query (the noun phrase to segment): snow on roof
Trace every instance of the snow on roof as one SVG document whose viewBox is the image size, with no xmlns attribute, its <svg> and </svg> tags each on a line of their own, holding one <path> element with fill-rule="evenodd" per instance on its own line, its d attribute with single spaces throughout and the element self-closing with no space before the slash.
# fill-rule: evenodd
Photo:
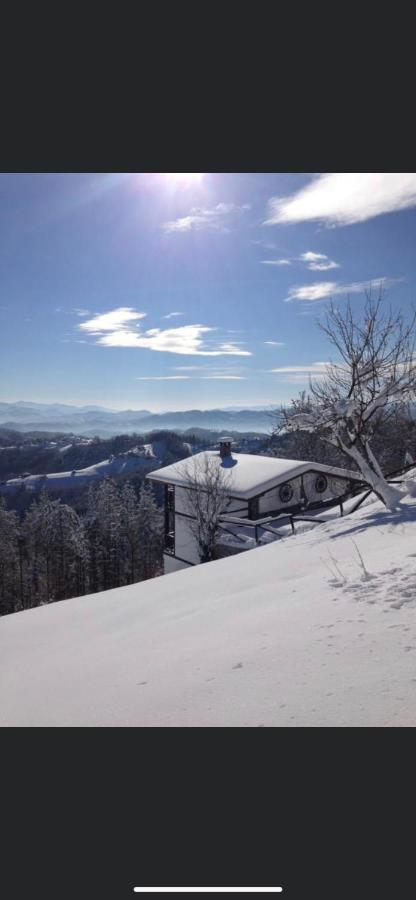
<svg viewBox="0 0 416 900">
<path fill-rule="evenodd" d="M 203 484 L 204 476 L 204 465 L 207 458 L 213 458 L 229 477 L 226 482 L 230 495 L 244 499 L 250 499 L 286 481 L 311 470 L 321 472 L 335 476 L 341 476 L 361 481 L 362 477 L 356 472 L 312 462 L 237 453 L 223 459 L 217 451 L 206 451 L 158 470 L 146 475 L 150 480 L 182 486 L 186 486 L 194 478 L 194 472 Z M 197 461 L 201 462 L 200 468 Z"/>
<path fill-rule="evenodd" d="M 414 650 L 416 587 L 416 499 L 407 499 L 397 515 L 385 510 L 379 501 L 369 501 L 356 514 L 324 523 L 310 531 L 243 554 L 118 589 L 56 603 L 0 618 L 0 727 L 136 727 L 294 727 L 369 727 L 416 726 L 416 692 Z M 364 577 L 357 549 L 369 575 Z"/>
</svg>

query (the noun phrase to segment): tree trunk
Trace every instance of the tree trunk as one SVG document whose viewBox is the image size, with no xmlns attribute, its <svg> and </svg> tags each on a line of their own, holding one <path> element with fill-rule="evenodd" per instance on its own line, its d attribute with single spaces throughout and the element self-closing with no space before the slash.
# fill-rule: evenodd
<svg viewBox="0 0 416 900">
<path fill-rule="evenodd" d="M 387 482 L 376 460 L 368 443 L 362 445 L 360 449 L 356 446 L 348 446 L 343 443 L 342 448 L 346 454 L 355 461 L 364 479 L 374 491 L 388 509 L 394 510 L 400 507 L 400 503 L 403 496 L 401 492 Z"/>
</svg>

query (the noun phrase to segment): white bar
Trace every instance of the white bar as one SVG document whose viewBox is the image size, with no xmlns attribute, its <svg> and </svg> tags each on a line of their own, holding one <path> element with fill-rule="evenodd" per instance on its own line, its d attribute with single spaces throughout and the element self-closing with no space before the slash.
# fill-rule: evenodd
<svg viewBox="0 0 416 900">
<path fill-rule="evenodd" d="M 283 893 L 283 887 L 135 887 L 133 892 L 141 893 L 145 893 L 190 892 L 225 892 L 223 893 L 232 892 L 271 893 Z"/>
</svg>

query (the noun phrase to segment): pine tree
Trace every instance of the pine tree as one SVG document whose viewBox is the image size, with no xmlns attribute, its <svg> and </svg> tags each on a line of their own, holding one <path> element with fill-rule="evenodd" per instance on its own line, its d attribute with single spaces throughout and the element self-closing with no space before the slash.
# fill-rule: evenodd
<svg viewBox="0 0 416 900">
<path fill-rule="evenodd" d="M 162 564 L 163 540 L 163 518 L 162 513 L 155 500 L 151 484 L 144 483 L 140 490 L 138 506 L 138 529 L 140 536 L 139 563 L 139 571 L 142 581 L 154 577 L 161 572 Z"/>
<path fill-rule="evenodd" d="M 0 496 L 0 615 L 16 611 L 23 606 L 23 582 L 20 591 L 18 528 L 18 519 L 15 512 L 7 510 L 4 498 Z"/>
<path fill-rule="evenodd" d="M 33 503 L 26 515 L 24 529 L 28 551 L 28 564 L 30 588 L 30 598 L 27 605 L 32 606 L 77 595 L 87 588 L 87 549 L 83 524 L 74 510 L 59 500 L 51 500 L 45 489 L 41 494 L 38 502 Z"/>
<path fill-rule="evenodd" d="M 123 487 L 121 493 L 123 535 L 125 539 L 125 553 L 123 570 L 126 582 L 134 583 L 137 579 L 139 572 L 140 532 L 140 516 L 139 505 L 135 491 L 130 482 L 126 482 Z"/>
<path fill-rule="evenodd" d="M 121 576 L 121 564 L 123 539 L 122 506 L 118 489 L 113 480 L 106 478 L 89 497 L 88 516 L 90 521 L 89 528 L 90 540 L 92 536 L 94 547 L 94 566 L 95 570 L 93 580 L 99 584 L 98 590 L 106 590 L 118 586 L 122 583 Z"/>
</svg>

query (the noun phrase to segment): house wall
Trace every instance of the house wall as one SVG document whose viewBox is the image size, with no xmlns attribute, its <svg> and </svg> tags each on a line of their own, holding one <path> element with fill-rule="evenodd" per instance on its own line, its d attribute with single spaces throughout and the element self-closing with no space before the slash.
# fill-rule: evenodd
<svg viewBox="0 0 416 900">
<path fill-rule="evenodd" d="M 175 556 L 190 563 L 198 564 L 200 561 L 197 542 L 193 530 L 193 511 L 189 491 L 185 488 L 175 487 Z M 227 514 L 231 515 L 234 514 L 245 518 L 248 514 L 248 502 L 231 499 L 227 508 Z"/>
<path fill-rule="evenodd" d="M 258 509 L 254 512 L 255 504 L 243 500 L 231 498 L 225 514 L 242 518 L 249 518 L 251 513 L 255 518 L 292 509 L 304 502 L 304 494 L 309 503 L 324 502 L 331 500 L 343 495 L 348 488 L 348 479 L 333 476 L 311 470 L 302 476 L 284 482 L 293 488 L 293 496 L 285 504 L 280 497 L 280 485 L 258 498 Z M 175 531 L 174 554 L 165 553 L 165 573 L 172 572 L 200 562 L 197 541 L 193 530 L 195 521 L 190 492 L 187 488 L 175 486 Z M 316 480 L 320 474 L 324 474 L 327 480 L 327 488 L 321 493 L 316 490 Z"/>
<path fill-rule="evenodd" d="M 287 482 L 294 490 L 293 496 L 288 503 L 282 503 L 279 493 L 280 491 L 281 485 L 268 492 L 259 499 L 259 516 L 261 517 L 270 512 L 278 510 L 281 508 L 283 512 L 286 508 L 290 508 L 301 503 L 302 498 L 301 489 L 301 478 L 297 478 Z"/>
<path fill-rule="evenodd" d="M 348 490 L 348 479 L 326 475 L 328 486 L 326 490 L 322 493 L 317 492 L 315 486 L 317 477 L 321 474 L 327 474 L 310 471 L 303 476 L 305 493 L 309 502 L 316 502 L 320 500 L 327 501 L 343 495 Z"/>
<path fill-rule="evenodd" d="M 199 557 L 197 543 L 194 535 L 192 531 L 193 520 L 177 514 L 175 518 L 176 527 L 175 530 L 175 556 L 194 564 L 199 564 Z"/>
<path fill-rule="evenodd" d="M 337 477 L 314 471 L 310 471 L 303 475 L 303 488 L 306 501 L 303 501 L 302 490 L 302 478 L 298 477 L 284 482 L 293 488 L 293 496 L 287 503 L 283 503 L 280 497 L 280 490 L 282 484 L 268 492 L 259 498 L 259 513 L 260 517 L 268 513 L 288 509 L 304 502 L 314 503 L 320 501 L 324 502 L 332 500 L 344 494 L 348 488 L 348 479 Z M 316 480 L 320 475 L 325 475 L 327 482 L 327 487 L 325 491 L 320 493 L 316 489 Z"/>
</svg>

